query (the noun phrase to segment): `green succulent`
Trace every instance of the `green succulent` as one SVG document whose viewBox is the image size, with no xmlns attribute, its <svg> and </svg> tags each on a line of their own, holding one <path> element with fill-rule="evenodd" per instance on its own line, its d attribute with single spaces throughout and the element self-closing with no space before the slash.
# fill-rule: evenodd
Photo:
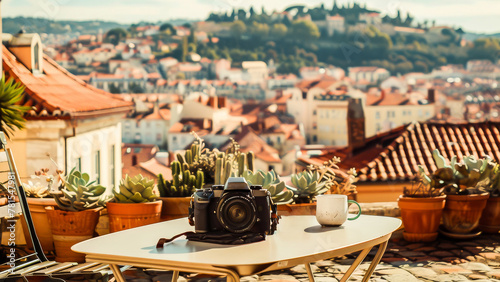
<svg viewBox="0 0 500 282">
<path fill-rule="evenodd" d="M 261 185 L 262 187 L 270 192 L 272 199 L 274 203 L 283 204 L 292 203 L 294 194 L 291 187 L 286 187 L 285 182 L 280 180 L 278 175 L 272 170 L 266 173 L 262 170 L 258 170 L 254 173 L 248 170 L 243 173 L 242 177 L 251 185 Z"/>
<path fill-rule="evenodd" d="M 436 164 L 437 168 L 431 175 L 426 175 L 423 167 L 419 165 L 419 172 L 422 183 L 430 188 L 427 189 L 442 189 L 447 194 L 475 194 L 484 193 L 490 184 L 491 181 L 490 176 L 495 166 L 490 157 L 486 156 L 481 159 L 477 159 L 474 155 L 464 157 L 462 162 L 457 162 L 457 156 L 452 157 L 449 165 L 448 166 L 447 161 L 436 148 L 433 152 L 433 157 Z"/>
<path fill-rule="evenodd" d="M 157 198 L 153 191 L 154 185 L 154 180 L 146 178 L 139 174 L 132 178 L 127 175 L 124 179 L 122 179 L 119 185 L 119 191 L 113 191 L 114 195 L 115 202 L 124 203 L 141 203 L 155 201 Z"/>
<path fill-rule="evenodd" d="M 328 188 L 325 181 L 320 181 L 320 175 L 318 171 L 311 172 L 306 170 L 292 176 L 291 180 L 296 189 L 295 193 L 296 193 L 297 197 L 306 197 L 311 198 L 317 195 L 323 194 L 328 191 Z"/>
<path fill-rule="evenodd" d="M 82 173 L 75 168 L 74 167 L 66 177 L 63 183 L 63 188 L 58 192 L 51 193 L 54 197 L 56 202 L 60 209 L 68 211 L 79 211 L 104 206 L 106 202 L 110 200 L 111 198 L 105 194 L 106 188 L 99 184 L 95 183 L 95 181 L 89 182 L 91 177 L 86 173 Z"/>
</svg>

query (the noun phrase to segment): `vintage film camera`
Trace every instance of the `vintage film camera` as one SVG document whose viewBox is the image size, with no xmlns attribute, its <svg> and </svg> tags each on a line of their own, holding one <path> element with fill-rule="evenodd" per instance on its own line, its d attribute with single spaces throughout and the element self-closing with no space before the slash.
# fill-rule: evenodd
<svg viewBox="0 0 500 282">
<path fill-rule="evenodd" d="M 196 233 L 255 233 L 272 235 L 276 229 L 278 221 L 276 210 L 276 206 L 272 201 L 270 193 L 261 186 L 249 186 L 243 177 L 230 177 L 227 181 L 225 185 L 214 185 L 210 188 L 199 189 L 193 194 L 191 202 L 189 220 L 191 225 L 194 225 Z"/>
</svg>

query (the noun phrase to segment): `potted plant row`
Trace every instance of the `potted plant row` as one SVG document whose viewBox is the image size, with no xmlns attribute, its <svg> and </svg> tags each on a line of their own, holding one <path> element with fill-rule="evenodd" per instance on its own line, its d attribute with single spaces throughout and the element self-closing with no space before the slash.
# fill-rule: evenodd
<svg viewBox="0 0 500 282">
<path fill-rule="evenodd" d="M 477 230 L 481 219 L 483 231 L 499 232 L 500 228 L 500 221 L 492 224 L 492 220 L 500 220 L 500 210 L 497 201 L 488 201 L 490 195 L 498 195 L 499 183 L 498 166 L 493 163 L 490 157 L 486 156 L 481 159 L 471 156 L 465 156 L 461 162 L 457 162 L 456 155 L 447 161 L 436 148 L 432 153 L 437 169 L 428 175 L 424 171 L 423 167 L 419 165 L 419 182 L 416 189 L 406 189 L 398 201 L 405 229 L 404 236 L 406 240 L 415 242 L 424 241 L 431 241 L 436 238 L 441 219 L 443 224 L 443 232 L 449 236 L 458 237 L 470 236 L 477 234 Z M 488 202 L 491 207 L 485 210 Z"/>
</svg>

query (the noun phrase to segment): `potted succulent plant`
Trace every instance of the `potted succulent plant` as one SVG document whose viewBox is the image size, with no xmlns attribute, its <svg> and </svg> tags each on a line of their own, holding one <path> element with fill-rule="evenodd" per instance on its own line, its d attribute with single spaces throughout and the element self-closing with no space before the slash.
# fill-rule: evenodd
<svg viewBox="0 0 500 282">
<path fill-rule="evenodd" d="M 482 213 L 479 224 L 480 229 L 484 232 L 489 233 L 498 233 L 500 230 L 500 164 L 496 164 L 491 170 L 489 179 L 484 182 L 484 186 L 491 196 L 488 198 L 486 206 Z"/>
<path fill-rule="evenodd" d="M 484 187 L 492 169 L 493 165 L 490 158 L 477 159 L 473 156 L 465 156 L 461 162 L 457 162 L 456 156 L 453 156 L 449 163 L 437 150 L 432 151 L 434 159 L 438 168 L 433 174 L 434 182 L 430 183 L 435 188 L 444 188 L 443 192 L 447 195 L 445 207 L 443 211 L 443 224 L 446 230 L 451 233 L 462 234 L 469 234 L 478 227 L 481 215 L 489 197 L 489 194 Z"/>
<path fill-rule="evenodd" d="M 403 236 L 406 241 L 415 242 L 429 242 L 433 241 L 437 238 L 439 226 L 441 221 L 443 211 L 445 204 L 446 196 L 444 193 L 444 183 L 439 182 L 442 178 L 442 174 L 446 173 L 446 168 L 440 168 L 434 172 L 431 176 L 427 176 L 424 172 L 424 168 L 419 165 L 419 170 L 420 178 L 418 182 L 412 184 L 412 188 L 409 189 L 405 187 L 403 194 L 398 199 L 398 205 L 400 209 L 404 228 Z"/>
<path fill-rule="evenodd" d="M 50 252 L 54 251 L 53 237 L 47 215 L 45 209 L 46 206 L 56 207 L 57 205 L 54 198 L 50 194 L 54 181 L 54 176 L 49 174 L 49 169 L 43 167 L 40 171 L 36 171 L 35 173 L 27 183 L 23 183 L 23 187 L 27 197 L 27 200 L 37 235 L 42 247 L 45 252 Z M 26 241 L 28 249 L 33 248 L 26 222 L 23 217 L 21 221 Z M 57 170 L 57 179 L 61 180 L 62 171 Z"/>
<path fill-rule="evenodd" d="M 75 262 L 84 262 L 85 258 L 84 254 L 76 253 L 70 249 L 72 245 L 87 239 L 93 237 L 99 217 L 99 212 L 110 198 L 105 194 L 106 188 L 98 184 L 94 181 L 90 182 L 90 178 L 88 174 L 79 171 L 73 168 L 63 181 L 61 191 L 51 192 L 57 204 L 57 207 L 49 206 L 45 208 L 51 228 L 53 236 L 56 254 L 56 261 L 64 262 L 68 261 Z"/>
<path fill-rule="evenodd" d="M 291 180 L 293 187 L 287 186 L 288 189 L 294 193 L 293 200 L 294 204 L 289 204 L 282 206 L 278 206 L 281 215 L 290 215 L 305 214 L 314 215 L 316 212 L 316 206 L 315 197 L 324 193 L 335 194 L 342 194 L 350 196 L 356 194 L 356 188 L 353 184 L 355 180 L 356 172 L 354 168 L 347 172 L 347 177 L 339 179 L 334 171 L 339 169 L 338 164 L 341 158 L 335 157 L 330 160 L 326 161 L 321 165 L 311 165 L 305 170 L 299 173 L 292 175 Z"/>
<path fill-rule="evenodd" d="M 118 191 L 113 190 L 114 196 L 106 205 L 108 211 L 110 232 L 114 232 L 122 230 L 159 222 L 162 204 L 162 201 L 159 201 L 153 191 L 155 185 L 153 179 L 149 179 L 139 174 L 132 178 L 127 175 L 120 182 Z"/>
</svg>

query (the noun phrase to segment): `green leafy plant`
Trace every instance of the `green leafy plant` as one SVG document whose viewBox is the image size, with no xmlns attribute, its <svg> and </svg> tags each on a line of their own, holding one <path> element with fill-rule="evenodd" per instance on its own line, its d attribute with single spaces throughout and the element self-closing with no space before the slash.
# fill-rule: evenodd
<svg viewBox="0 0 500 282">
<path fill-rule="evenodd" d="M 290 187 L 286 187 L 285 182 L 280 180 L 278 175 L 272 170 L 267 172 L 267 173 L 261 170 L 258 170 L 254 173 L 248 170 L 243 173 L 242 177 L 251 185 L 261 185 L 262 187 L 270 192 L 273 202 L 279 204 L 287 204 L 292 202 L 294 194 Z"/>
<path fill-rule="evenodd" d="M 0 82 L 0 131 L 3 131 L 9 139 L 15 129 L 23 129 L 25 124 L 25 120 L 23 117 L 24 113 L 30 109 L 30 107 L 19 105 L 16 104 L 21 101 L 25 87 L 18 83 L 14 83 L 14 79 L 11 77 L 5 82 L 5 75 L 2 75 Z"/>
<path fill-rule="evenodd" d="M 161 173 L 158 177 L 158 189 L 161 197 L 186 197 L 190 196 L 194 193 L 196 189 L 202 189 L 204 182 L 204 174 L 200 168 L 196 173 L 197 174 L 192 174 L 187 163 L 181 164 L 178 160 L 171 163 L 173 179 L 171 180 L 165 180 Z"/>
<path fill-rule="evenodd" d="M 495 166 L 490 157 L 486 155 L 483 159 L 478 159 L 474 156 L 465 156 L 461 162 L 457 162 L 457 157 L 453 156 L 450 162 L 440 154 L 439 150 L 435 149 L 432 154 L 437 167 L 437 169 L 429 175 L 426 175 L 424 168 L 419 165 L 419 174 L 424 185 L 429 185 L 431 189 L 435 189 L 442 190 L 445 194 L 452 195 L 457 195 L 478 194 L 486 192 L 491 182 L 490 176 Z"/>
<path fill-rule="evenodd" d="M 111 198 L 105 194 L 106 188 L 99 184 L 95 183 L 95 181 L 90 182 L 90 176 L 86 173 L 82 173 L 74 168 L 73 168 L 69 174 L 63 180 L 61 190 L 56 192 L 50 192 L 54 197 L 57 204 L 60 209 L 68 211 L 78 211 L 100 207 L 104 206 L 106 202 L 110 200 Z"/>
<path fill-rule="evenodd" d="M 114 201 L 120 203 L 141 203 L 155 201 L 157 198 L 153 191 L 155 184 L 153 179 L 149 179 L 139 174 L 132 178 L 127 175 L 120 182 L 119 187 L 119 191 L 113 191 L 114 195 Z"/>
</svg>

